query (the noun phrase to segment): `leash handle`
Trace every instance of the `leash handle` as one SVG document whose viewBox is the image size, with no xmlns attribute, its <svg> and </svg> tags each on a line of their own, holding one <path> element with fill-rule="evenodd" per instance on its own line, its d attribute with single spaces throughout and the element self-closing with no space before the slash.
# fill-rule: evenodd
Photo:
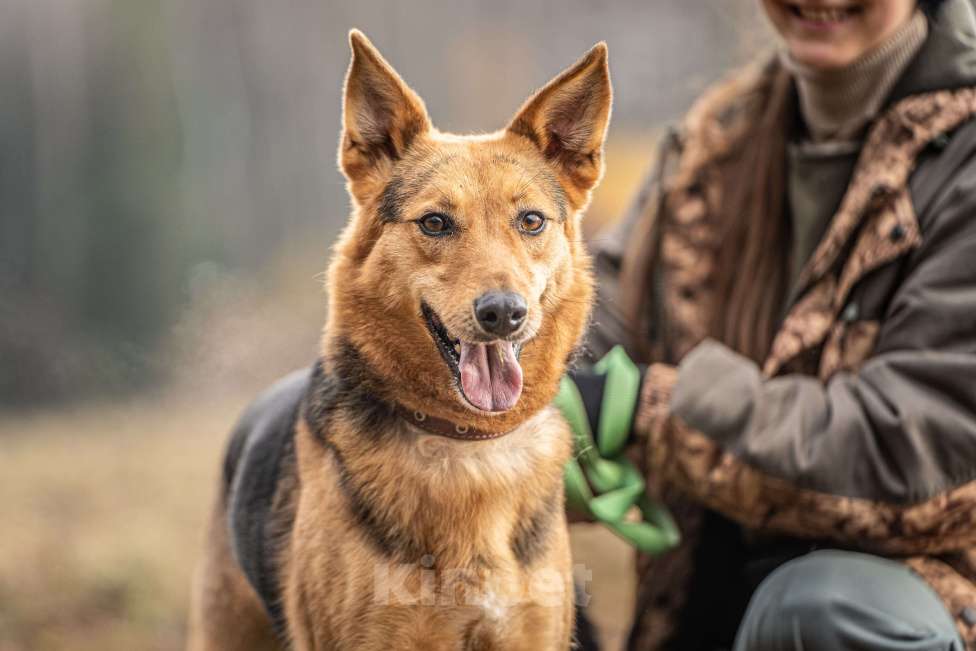
<svg viewBox="0 0 976 651">
<path fill-rule="evenodd" d="M 564 376 L 554 402 L 570 425 L 574 440 L 574 457 L 564 467 L 564 481 L 567 503 L 573 509 L 591 516 L 640 551 L 651 554 L 661 554 L 675 547 L 680 542 L 680 533 L 672 517 L 664 505 L 652 501 L 646 494 L 644 480 L 637 468 L 623 455 L 631 429 L 641 381 L 640 372 L 621 346 L 616 346 L 594 365 L 593 370 L 606 376 L 596 436 L 592 433 L 582 398 L 576 385 L 569 377 Z"/>
</svg>

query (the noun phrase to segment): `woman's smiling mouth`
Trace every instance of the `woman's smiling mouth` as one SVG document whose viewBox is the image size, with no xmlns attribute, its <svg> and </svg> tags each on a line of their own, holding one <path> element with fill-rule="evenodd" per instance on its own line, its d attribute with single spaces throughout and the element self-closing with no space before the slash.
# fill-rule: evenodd
<svg viewBox="0 0 976 651">
<path fill-rule="evenodd" d="M 784 2 L 783 6 L 792 19 L 807 29 L 827 29 L 839 26 L 863 13 L 864 7 L 859 4 L 851 4 L 840 6 L 829 6 L 821 4 L 810 4 L 798 2 Z"/>
</svg>

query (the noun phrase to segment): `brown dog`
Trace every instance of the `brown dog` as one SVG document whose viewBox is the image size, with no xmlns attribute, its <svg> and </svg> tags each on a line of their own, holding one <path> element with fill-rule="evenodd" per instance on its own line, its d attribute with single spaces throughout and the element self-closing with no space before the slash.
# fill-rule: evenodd
<svg viewBox="0 0 976 651">
<path fill-rule="evenodd" d="M 355 209 L 337 245 L 328 275 L 329 315 L 318 365 L 279 382 L 247 410 L 231 439 L 205 557 L 195 584 L 189 649 L 236 651 L 290 645 L 296 649 L 566 649 L 574 627 L 571 564 L 563 509 L 562 468 L 572 449 L 568 428 L 549 404 L 588 319 L 592 288 L 590 262 L 581 242 L 580 217 L 603 170 L 602 149 L 612 101 L 605 44 L 600 44 L 533 96 L 506 129 L 489 135 L 453 136 L 433 129 L 423 104 L 360 32 L 352 31 L 339 159 Z"/>
</svg>

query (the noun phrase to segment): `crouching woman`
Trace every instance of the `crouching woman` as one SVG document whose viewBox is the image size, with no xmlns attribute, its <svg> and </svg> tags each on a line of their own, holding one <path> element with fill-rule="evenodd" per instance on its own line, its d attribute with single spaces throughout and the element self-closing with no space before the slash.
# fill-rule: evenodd
<svg viewBox="0 0 976 651">
<path fill-rule="evenodd" d="M 763 9 L 782 40 L 777 56 L 711 89 L 664 144 L 657 170 L 631 213 L 597 253 L 601 295 L 589 344 L 596 356 L 618 343 L 647 367 L 635 416 L 634 446 L 652 495 L 668 505 L 682 531 L 682 545 L 660 557 L 639 559 L 639 586 L 630 649 L 711 650 L 976 649 L 976 22 L 970 0 L 762 0 Z"/>
</svg>

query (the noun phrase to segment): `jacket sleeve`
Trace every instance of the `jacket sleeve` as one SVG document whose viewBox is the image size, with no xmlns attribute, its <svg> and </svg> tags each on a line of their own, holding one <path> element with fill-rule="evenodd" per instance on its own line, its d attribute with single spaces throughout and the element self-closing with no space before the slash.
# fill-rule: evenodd
<svg viewBox="0 0 976 651">
<path fill-rule="evenodd" d="M 654 364 L 646 375 L 636 428 L 646 439 L 651 476 L 673 482 L 709 506 L 749 526 L 806 537 L 823 538 L 885 553 L 944 553 L 976 544 L 976 183 L 974 179 L 958 182 L 910 262 L 905 276 L 887 308 L 873 355 L 855 372 L 837 372 L 825 383 L 812 376 L 792 375 L 765 378 L 755 364 L 715 341 L 705 341 L 689 353 L 677 368 Z"/>
</svg>

